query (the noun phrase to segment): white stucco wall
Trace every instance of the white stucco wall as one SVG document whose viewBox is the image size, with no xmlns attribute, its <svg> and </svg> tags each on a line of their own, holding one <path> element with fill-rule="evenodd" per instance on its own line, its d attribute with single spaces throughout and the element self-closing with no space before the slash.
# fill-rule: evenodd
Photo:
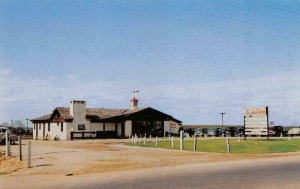
<svg viewBox="0 0 300 189">
<path fill-rule="evenodd" d="M 66 140 L 68 139 L 68 135 L 67 133 L 69 129 L 67 128 L 67 124 L 71 124 L 69 123 L 65 123 L 66 122 L 62 123 L 50 123 L 50 131 L 48 131 L 48 127 L 46 127 L 46 136 L 48 133 L 48 138 L 46 139 L 53 140 L 56 138 L 58 140 Z M 63 124 L 63 131 L 61 131 L 61 124 Z"/>
<path fill-rule="evenodd" d="M 103 123 L 90 123 L 90 130 L 93 131 L 103 131 Z"/>
<path fill-rule="evenodd" d="M 42 123 L 36 123 L 37 127 L 35 129 L 33 126 L 33 139 L 43 140 L 55 140 L 55 138 L 59 139 L 60 140 L 70 140 L 70 133 L 72 130 L 72 123 L 64 122 L 63 125 L 63 131 L 61 131 L 61 123 L 54 123 L 50 123 L 50 132 L 48 129 L 48 123 L 45 123 L 45 134 L 43 137 L 43 128 L 44 124 Z M 36 137 L 36 129 L 38 129 L 38 137 Z M 40 127 L 38 126 L 41 125 Z"/>
<path fill-rule="evenodd" d="M 36 139 L 43 139 L 43 123 L 36 123 L 35 126 L 35 128 L 33 128 L 33 138 Z M 37 133 L 36 131 L 37 129 Z"/>
<path fill-rule="evenodd" d="M 80 131 L 84 131 L 89 132 L 91 131 L 90 124 L 89 120 L 86 119 L 86 102 L 84 101 L 75 101 L 75 100 L 70 102 L 70 113 L 72 116 L 73 117 L 72 124 L 73 131 L 77 132 Z M 85 130 L 78 130 L 78 125 L 81 124 L 85 125 Z"/>
<path fill-rule="evenodd" d="M 105 123 L 105 131 L 115 131 L 115 123 Z"/>
<path fill-rule="evenodd" d="M 131 137 L 132 133 L 132 121 L 131 120 L 127 120 L 125 123 L 125 137 L 129 137 L 129 134 Z"/>
<path fill-rule="evenodd" d="M 166 132 L 170 133 L 170 121 L 164 121 L 164 130 L 165 134 Z"/>
</svg>

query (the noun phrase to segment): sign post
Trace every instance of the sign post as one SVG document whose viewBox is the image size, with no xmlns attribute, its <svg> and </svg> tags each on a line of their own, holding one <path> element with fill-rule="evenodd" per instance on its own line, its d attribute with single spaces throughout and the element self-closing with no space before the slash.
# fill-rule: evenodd
<svg viewBox="0 0 300 189">
<path fill-rule="evenodd" d="M 246 116 L 244 114 L 244 129 L 243 130 L 244 140 L 248 140 L 246 138 L 246 131 L 245 133 L 246 127 L 245 120 Z"/>
<path fill-rule="evenodd" d="M 197 149 L 197 136 L 195 136 L 194 141 L 194 146 L 193 150 L 196 151 Z"/>
<path fill-rule="evenodd" d="M 184 137 L 183 130 L 181 130 L 180 133 L 180 150 L 183 150 L 184 148 Z"/>
<path fill-rule="evenodd" d="M 28 168 L 31 168 L 31 141 L 29 141 L 28 144 Z"/>
<path fill-rule="evenodd" d="M 269 112 L 268 114 L 269 110 L 268 112 L 268 105 L 266 108 L 267 122 L 267 139 L 269 142 Z"/>
<path fill-rule="evenodd" d="M 10 145 L 10 132 L 8 129 L 5 133 L 5 137 L 6 151 L 6 157 L 7 157 L 11 156 Z"/>
<path fill-rule="evenodd" d="M 22 141 L 21 136 L 18 136 L 19 146 L 19 158 L 21 162 L 22 160 Z"/>
<path fill-rule="evenodd" d="M 230 139 L 226 137 L 226 141 L 227 149 L 227 153 L 230 154 L 231 152 L 229 140 Z"/>
<path fill-rule="evenodd" d="M 266 136 L 269 141 L 269 112 L 268 105 L 267 107 L 251 108 L 246 108 L 244 111 L 244 136 L 246 140 L 246 136 L 250 135 L 255 136 Z"/>
</svg>

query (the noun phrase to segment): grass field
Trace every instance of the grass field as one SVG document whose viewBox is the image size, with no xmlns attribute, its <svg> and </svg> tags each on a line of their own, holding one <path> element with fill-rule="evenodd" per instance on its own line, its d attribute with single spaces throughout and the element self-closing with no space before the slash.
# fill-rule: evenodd
<svg viewBox="0 0 300 189">
<path fill-rule="evenodd" d="M 278 153 L 293 152 L 300 151 L 300 138 L 292 138 L 289 140 L 286 138 L 280 139 L 272 139 L 268 140 L 260 138 L 247 138 L 246 141 L 242 139 L 238 142 L 237 138 L 230 138 L 230 143 L 231 153 L 240 154 L 257 154 Z M 202 152 L 210 152 L 227 153 L 227 150 L 225 138 L 207 138 L 207 141 L 203 138 L 198 138 L 197 147 L 197 151 Z M 170 140 L 160 138 L 159 141 L 158 148 L 172 149 Z M 186 150 L 193 151 L 194 140 L 192 139 L 185 139 L 184 144 L 184 149 Z M 156 144 L 155 139 L 149 140 L 148 138 L 146 142 L 146 147 L 152 147 L 156 148 Z M 179 137 L 174 140 L 174 149 L 179 149 Z M 127 145 L 138 146 L 144 147 L 143 141 L 141 141 L 140 144 L 138 142 L 137 144 L 127 143 Z"/>
</svg>

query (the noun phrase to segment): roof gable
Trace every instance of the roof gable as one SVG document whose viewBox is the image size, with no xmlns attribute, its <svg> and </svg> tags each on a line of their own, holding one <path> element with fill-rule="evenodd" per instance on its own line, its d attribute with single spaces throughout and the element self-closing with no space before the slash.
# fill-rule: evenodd
<svg viewBox="0 0 300 189">
<path fill-rule="evenodd" d="M 129 109 L 115 109 L 93 108 L 87 108 L 86 111 L 86 118 L 91 120 L 93 122 L 97 122 L 113 120 L 137 119 L 143 119 L 147 120 L 151 119 L 164 120 L 172 120 L 178 123 L 181 123 L 181 121 L 176 119 L 169 115 L 159 111 L 150 107 L 145 107 L 147 108 L 138 108 L 133 110 Z M 30 121 L 37 122 L 49 122 L 51 121 L 57 116 L 64 120 L 69 121 L 73 119 L 72 115 L 70 113 L 70 109 L 67 107 L 58 107 L 54 109 L 52 113 L 33 119 Z"/>
<path fill-rule="evenodd" d="M 92 121 L 98 122 L 105 121 L 114 121 L 138 119 L 139 120 L 172 120 L 178 123 L 182 123 L 181 121 L 176 119 L 169 115 L 159 111 L 153 108 L 149 107 L 145 108 L 141 108 L 133 110 L 130 110 L 130 109 L 118 115 L 115 115 L 107 117 L 94 119 Z"/>
</svg>

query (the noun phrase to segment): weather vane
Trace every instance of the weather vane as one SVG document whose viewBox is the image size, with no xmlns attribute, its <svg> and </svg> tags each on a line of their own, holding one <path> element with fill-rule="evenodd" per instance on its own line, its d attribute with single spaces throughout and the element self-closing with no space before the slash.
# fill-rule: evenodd
<svg viewBox="0 0 300 189">
<path fill-rule="evenodd" d="M 135 98 L 135 94 L 139 92 L 139 90 L 135 90 L 132 92 L 134 92 L 134 96 Z"/>
</svg>

